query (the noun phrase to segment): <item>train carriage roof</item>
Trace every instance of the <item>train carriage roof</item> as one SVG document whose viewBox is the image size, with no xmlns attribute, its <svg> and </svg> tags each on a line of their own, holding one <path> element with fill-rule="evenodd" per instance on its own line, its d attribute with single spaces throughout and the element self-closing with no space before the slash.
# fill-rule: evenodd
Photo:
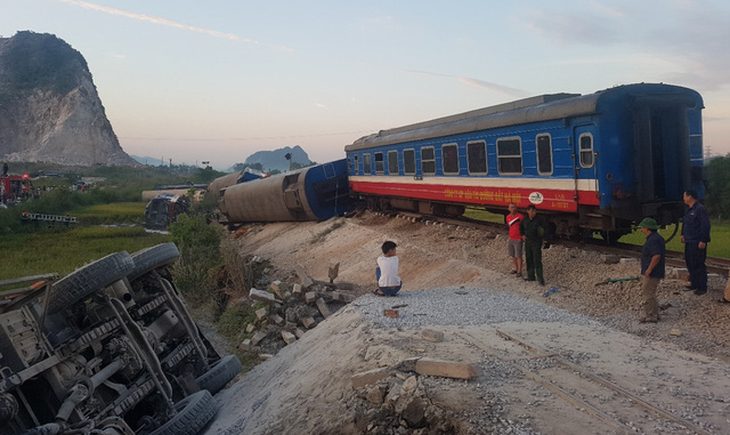
<svg viewBox="0 0 730 435">
<path fill-rule="evenodd" d="M 395 144 L 472 132 L 477 131 L 541 121 L 554 120 L 575 116 L 592 114 L 598 111 L 599 99 L 608 93 L 627 95 L 633 90 L 638 94 L 664 93 L 681 91 L 694 93 L 702 105 L 701 97 L 695 92 L 686 88 L 660 84 L 643 84 L 624 85 L 586 95 L 562 93 L 537 96 L 427 121 L 381 131 L 358 139 L 350 145 L 345 146 L 345 151 L 348 152 Z"/>
</svg>

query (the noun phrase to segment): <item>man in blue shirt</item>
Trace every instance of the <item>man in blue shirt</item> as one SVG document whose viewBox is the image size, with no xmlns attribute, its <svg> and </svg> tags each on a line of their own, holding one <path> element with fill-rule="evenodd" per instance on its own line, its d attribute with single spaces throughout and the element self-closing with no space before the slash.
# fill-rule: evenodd
<svg viewBox="0 0 730 435">
<path fill-rule="evenodd" d="M 641 275 L 642 293 L 644 305 L 644 317 L 640 318 L 640 323 L 655 323 L 659 320 L 658 313 L 658 305 L 656 293 L 660 280 L 665 277 L 665 241 L 662 236 L 658 234 L 658 224 L 653 218 L 644 218 L 638 226 L 646 237 L 646 241 L 642 249 L 641 264 Z"/>
<path fill-rule="evenodd" d="M 693 190 L 686 190 L 683 197 L 685 204 L 689 207 L 684 216 L 680 241 L 685 244 L 685 261 L 690 277 L 690 284 L 686 289 L 693 290 L 696 295 L 703 295 L 707 293 L 707 271 L 705 263 L 707 250 L 707 245 L 710 241 L 710 222 L 708 213 L 704 206 L 697 199 L 697 192 Z"/>
</svg>

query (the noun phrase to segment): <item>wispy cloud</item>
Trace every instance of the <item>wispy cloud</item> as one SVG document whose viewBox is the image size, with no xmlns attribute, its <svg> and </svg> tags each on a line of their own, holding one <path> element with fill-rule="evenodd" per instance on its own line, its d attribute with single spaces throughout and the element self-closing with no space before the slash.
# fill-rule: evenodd
<svg viewBox="0 0 730 435">
<path fill-rule="evenodd" d="M 327 109 L 329 108 L 325 105 L 321 103 L 315 103 L 314 106 L 320 109 Z"/>
<path fill-rule="evenodd" d="M 478 79 L 466 77 L 459 77 L 451 75 L 418 70 L 404 70 L 407 72 L 413 74 L 421 74 L 436 77 L 454 79 L 458 80 L 459 82 L 468 86 L 476 87 L 504 94 L 511 97 L 522 98 L 531 95 L 530 93 L 524 90 L 514 88 Z"/>
<path fill-rule="evenodd" d="M 126 11 L 114 8 L 77 0 L 55 0 L 60 2 L 75 5 L 87 9 L 138 20 L 149 22 L 155 24 L 176 28 L 202 33 L 212 36 L 232 40 L 242 40 L 237 35 L 218 31 L 183 23 L 181 23 L 163 18 L 151 16 L 143 14 Z M 242 38 L 244 42 L 256 43 L 256 41 L 246 38 Z"/>
</svg>

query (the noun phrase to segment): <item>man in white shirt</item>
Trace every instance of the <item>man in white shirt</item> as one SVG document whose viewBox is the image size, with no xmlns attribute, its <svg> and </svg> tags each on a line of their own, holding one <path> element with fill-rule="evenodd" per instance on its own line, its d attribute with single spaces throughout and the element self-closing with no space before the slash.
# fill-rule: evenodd
<svg viewBox="0 0 730 435">
<path fill-rule="evenodd" d="M 377 258 L 377 262 L 376 277 L 378 281 L 378 288 L 372 292 L 380 296 L 395 296 L 402 287 L 402 282 L 398 274 L 399 259 L 396 254 L 396 249 L 397 245 L 391 241 L 385 241 L 382 246 L 383 255 Z"/>
</svg>

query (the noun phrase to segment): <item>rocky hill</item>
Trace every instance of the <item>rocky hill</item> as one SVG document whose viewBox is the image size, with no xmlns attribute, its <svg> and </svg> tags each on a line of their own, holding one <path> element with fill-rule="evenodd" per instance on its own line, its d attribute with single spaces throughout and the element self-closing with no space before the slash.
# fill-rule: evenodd
<svg viewBox="0 0 730 435">
<path fill-rule="evenodd" d="M 290 169 L 290 162 L 299 164 L 305 166 L 312 163 L 309 158 L 307 153 L 298 145 L 292 147 L 285 147 L 270 151 L 259 151 L 252 154 L 245 160 L 245 164 L 260 164 L 264 170 L 273 170 L 286 171 Z M 290 160 L 287 160 L 286 155 L 290 153 Z"/>
<path fill-rule="evenodd" d="M 0 38 L 0 159 L 15 161 L 34 161 L 70 165 L 88 165 L 101 164 L 135 166 L 136 162 L 123 151 L 107 117 L 86 62 L 82 55 L 65 42 L 53 35 L 22 31 L 10 38 Z"/>
</svg>

